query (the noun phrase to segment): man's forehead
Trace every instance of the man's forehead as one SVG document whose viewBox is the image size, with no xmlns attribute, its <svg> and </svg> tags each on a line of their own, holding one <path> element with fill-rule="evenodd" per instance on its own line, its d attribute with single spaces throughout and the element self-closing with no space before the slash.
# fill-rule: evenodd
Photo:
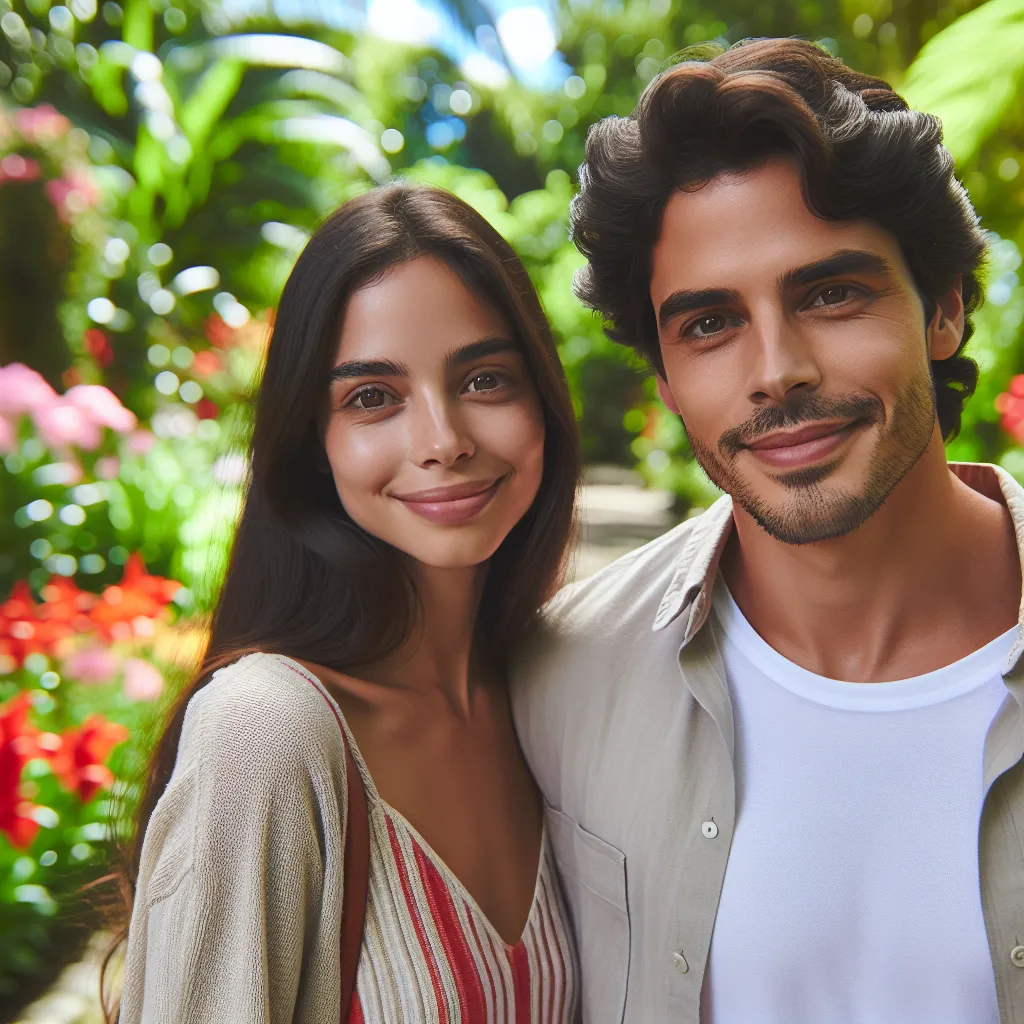
<svg viewBox="0 0 1024 1024">
<path fill-rule="evenodd" d="M 777 281 L 811 263 L 823 260 L 842 250 L 871 251 L 897 268 L 902 262 L 896 241 L 884 228 L 869 221 L 827 221 L 816 216 L 804 202 L 797 170 L 783 160 L 748 172 L 718 176 L 697 190 L 676 192 L 666 204 L 659 234 L 652 253 L 651 298 L 679 288 L 742 287 L 742 280 Z"/>
</svg>

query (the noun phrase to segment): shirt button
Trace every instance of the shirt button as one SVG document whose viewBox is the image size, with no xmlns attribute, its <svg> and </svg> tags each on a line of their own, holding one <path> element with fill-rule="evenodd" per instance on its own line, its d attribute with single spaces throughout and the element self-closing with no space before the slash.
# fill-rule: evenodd
<svg viewBox="0 0 1024 1024">
<path fill-rule="evenodd" d="M 1011 951 L 1010 956 L 1011 961 L 1017 968 L 1024 968 L 1024 945 L 1018 945 Z"/>
<path fill-rule="evenodd" d="M 677 970 L 682 974 L 686 974 L 689 969 L 688 964 L 681 950 L 673 954 L 673 963 Z"/>
<path fill-rule="evenodd" d="M 702 822 L 701 829 L 702 833 L 705 838 L 710 839 L 716 838 L 719 832 L 718 825 L 712 820 Z"/>
</svg>

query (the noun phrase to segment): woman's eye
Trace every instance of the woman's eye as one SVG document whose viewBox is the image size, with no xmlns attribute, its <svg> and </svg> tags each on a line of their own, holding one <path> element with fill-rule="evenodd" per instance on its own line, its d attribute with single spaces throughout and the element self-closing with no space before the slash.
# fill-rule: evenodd
<svg viewBox="0 0 1024 1024">
<path fill-rule="evenodd" d="M 394 401 L 393 397 L 381 388 L 375 387 L 366 387 L 356 392 L 347 404 L 349 407 L 353 407 L 367 411 L 375 411 L 390 406 Z"/>
<path fill-rule="evenodd" d="M 728 321 L 726 317 L 721 315 L 707 315 L 699 318 L 691 324 L 688 333 L 697 337 L 707 337 L 723 330 L 728 326 Z"/>
<path fill-rule="evenodd" d="M 503 382 L 497 373 L 491 372 L 485 372 L 474 375 L 469 381 L 467 385 L 467 390 L 473 391 L 478 393 L 496 390 L 502 386 Z"/>
</svg>

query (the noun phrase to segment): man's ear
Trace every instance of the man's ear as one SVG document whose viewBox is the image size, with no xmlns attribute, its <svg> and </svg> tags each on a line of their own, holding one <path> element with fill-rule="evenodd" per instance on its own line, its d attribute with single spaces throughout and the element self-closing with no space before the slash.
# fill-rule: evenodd
<svg viewBox="0 0 1024 1024">
<path fill-rule="evenodd" d="M 965 328 L 965 312 L 961 289 L 961 281 L 959 277 L 954 286 L 937 300 L 935 311 L 926 329 L 930 360 L 939 361 L 952 357 L 960 346 Z"/>
<path fill-rule="evenodd" d="M 680 410 L 667 382 L 661 375 L 656 373 L 655 376 L 658 392 L 663 404 L 667 407 L 669 411 L 676 415 L 681 415 Z"/>
</svg>

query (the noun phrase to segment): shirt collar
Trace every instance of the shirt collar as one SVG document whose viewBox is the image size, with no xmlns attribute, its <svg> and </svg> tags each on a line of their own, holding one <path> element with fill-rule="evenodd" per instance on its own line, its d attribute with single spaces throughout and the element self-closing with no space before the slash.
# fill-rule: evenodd
<svg viewBox="0 0 1024 1024">
<path fill-rule="evenodd" d="M 710 597 L 720 558 L 733 526 L 732 499 L 724 494 L 704 513 L 697 518 L 676 561 L 676 569 L 659 605 L 652 627 L 654 631 L 662 630 L 682 614 L 686 614 L 683 646 L 687 644 L 704 623 L 710 610 Z M 1005 505 L 1012 518 L 1021 562 L 1024 567 L 1024 488 L 1008 473 L 1000 467 L 988 464 L 950 463 L 948 468 L 962 481 L 975 490 Z M 1019 611 L 1017 635 L 1003 668 L 1004 676 L 1011 673 L 1024 653 L 1024 596 Z"/>
</svg>

